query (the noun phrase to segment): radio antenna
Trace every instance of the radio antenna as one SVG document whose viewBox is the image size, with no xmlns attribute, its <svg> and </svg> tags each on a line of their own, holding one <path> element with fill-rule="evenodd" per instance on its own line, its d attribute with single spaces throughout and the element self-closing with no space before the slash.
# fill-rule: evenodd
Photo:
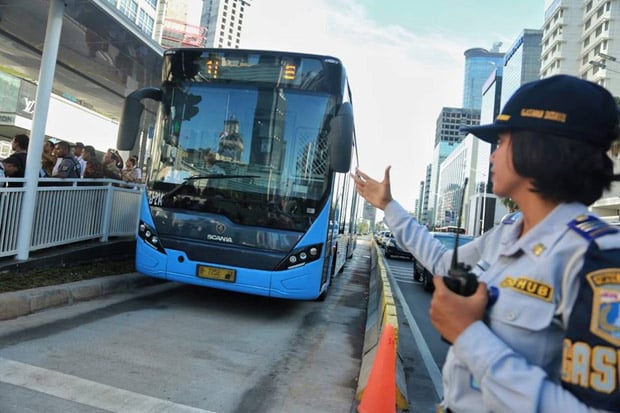
<svg viewBox="0 0 620 413">
<path fill-rule="evenodd" d="M 468 182 L 468 178 L 465 177 L 462 190 L 458 216 L 457 221 L 457 226 L 455 240 L 455 244 L 452 259 L 452 263 L 451 268 L 457 268 L 458 264 L 458 253 L 459 237 L 461 226 L 461 222 L 463 210 L 464 202 L 465 192 Z"/>
</svg>

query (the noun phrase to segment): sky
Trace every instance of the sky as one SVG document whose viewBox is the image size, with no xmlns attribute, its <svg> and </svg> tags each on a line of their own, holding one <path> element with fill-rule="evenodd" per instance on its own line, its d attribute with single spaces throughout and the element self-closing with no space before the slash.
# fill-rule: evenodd
<svg viewBox="0 0 620 413">
<path fill-rule="evenodd" d="M 361 170 L 381 181 L 386 166 L 391 165 L 392 195 L 406 208 L 413 211 L 427 165 L 431 163 L 437 118 L 443 107 L 461 107 L 463 90 L 465 50 L 476 47 L 489 49 L 495 42 L 502 42 L 501 52 L 509 50 L 523 29 L 540 29 L 544 20 L 545 0 L 437 0 L 433 1 L 415 0 L 254 0 L 245 11 L 241 48 L 292 51 L 331 55 L 339 58 L 346 67 L 353 96 L 353 106 Z"/>
</svg>

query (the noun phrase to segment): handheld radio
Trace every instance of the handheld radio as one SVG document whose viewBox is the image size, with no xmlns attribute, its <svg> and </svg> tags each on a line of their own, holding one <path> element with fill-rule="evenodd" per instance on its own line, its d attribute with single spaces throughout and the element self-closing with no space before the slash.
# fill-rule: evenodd
<svg viewBox="0 0 620 413">
<path fill-rule="evenodd" d="M 471 267 L 462 262 L 458 262 L 459 233 L 461 225 L 461 218 L 463 209 L 465 190 L 468 182 L 468 178 L 465 178 L 461 196 L 461 203 L 459 209 L 459 214 L 457 220 L 457 230 L 455 238 L 455 242 L 452 259 L 451 267 L 448 272 L 448 275 L 443 277 L 444 284 L 452 291 L 463 296 L 470 296 L 474 294 L 477 288 L 478 284 L 476 275 L 470 272 Z"/>
</svg>

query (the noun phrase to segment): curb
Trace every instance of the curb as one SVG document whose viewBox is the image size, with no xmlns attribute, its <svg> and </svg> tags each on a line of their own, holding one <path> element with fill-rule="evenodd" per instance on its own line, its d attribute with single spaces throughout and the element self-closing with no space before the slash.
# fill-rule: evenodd
<svg viewBox="0 0 620 413">
<path fill-rule="evenodd" d="M 383 260 L 378 252 L 379 248 L 373 240 L 371 247 L 371 263 L 369 287 L 369 295 L 366 326 L 360 371 L 356 396 L 356 401 L 362 401 L 366 389 L 369 384 L 369 380 L 372 370 L 381 364 L 384 360 L 376 360 L 379 343 L 384 331 L 386 330 L 385 326 L 389 324 L 394 329 L 395 337 L 392 344 L 395 355 L 395 377 L 391 378 L 395 380 L 395 385 L 396 407 L 401 411 L 409 410 L 409 404 L 404 369 L 398 350 L 398 341 L 399 325 L 392 291 Z"/>
<path fill-rule="evenodd" d="M 34 313 L 48 308 L 69 305 L 99 297 L 121 292 L 129 291 L 138 288 L 162 283 L 164 280 L 148 277 L 138 273 L 131 273 L 113 276 L 109 276 L 45 287 L 24 290 L 0 294 L 0 320 L 12 319 Z"/>
</svg>

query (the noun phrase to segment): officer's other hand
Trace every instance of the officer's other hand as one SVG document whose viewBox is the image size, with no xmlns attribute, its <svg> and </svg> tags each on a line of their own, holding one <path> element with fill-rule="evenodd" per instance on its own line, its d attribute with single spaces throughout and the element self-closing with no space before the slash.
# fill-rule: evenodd
<svg viewBox="0 0 620 413">
<path fill-rule="evenodd" d="M 435 289 L 431 302 L 429 314 L 432 323 L 441 335 L 449 342 L 454 343 L 462 332 L 472 324 L 477 321 L 483 319 L 488 299 L 487 287 L 485 283 L 480 282 L 475 293 L 468 297 L 462 296 L 453 292 L 446 287 L 441 276 L 435 276 L 433 280 Z"/>
<path fill-rule="evenodd" d="M 366 174 L 357 168 L 356 168 L 355 173 L 351 173 L 350 176 L 354 181 L 359 194 L 372 205 L 379 209 L 384 210 L 388 203 L 392 200 L 390 180 L 390 172 L 391 166 L 388 166 L 385 171 L 383 181 L 379 182 Z"/>
</svg>

